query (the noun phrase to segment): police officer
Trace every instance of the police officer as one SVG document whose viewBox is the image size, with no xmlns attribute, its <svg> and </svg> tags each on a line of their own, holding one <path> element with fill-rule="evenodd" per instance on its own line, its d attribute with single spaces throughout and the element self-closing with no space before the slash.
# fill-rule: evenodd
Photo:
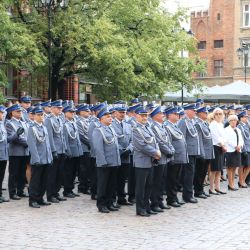
<svg viewBox="0 0 250 250">
<path fill-rule="evenodd" d="M 43 108 L 44 112 L 44 118 L 50 117 L 49 116 L 51 112 L 51 100 L 47 100 L 47 101 L 41 103 L 41 107 Z"/>
<path fill-rule="evenodd" d="M 167 199 L 167 205 L 174 207 L 179 207 L 186 203 L 180 200 L 179 200 L 177 196 L 178 188 L 182 171 L 184 165 L 188 163 L 187 147 L 184 135 L 178 127 L 177 123 L 179 120 L 179 110 L 177 106 L 173 107 L 170 107 L 164 111 L 167 119 L 165 126 L 171 138 L 171 142 L 175 150 L 174 156 L 168 164 L 167 169 L 166 187 Z"/>
<path fill-rule="evenodd" d="M 148 125 L 148 112 L 142 107 L 136 109 L 136 121 L 137 123 L 135 127 L 133 127 L 132 133 L 133 147 L 134 145 L 133 157 L 135 170 L 136 184 L 136 191 L 135 189 L 136 197 L 136 214 L 140 216 L 144 216 L 148 217 L 152 214 L 157 214 L 156 212 L 152 211 L 150 207 L 149 200 L 151 193 L 153 173 L 153 161 L 160 160 L 161 154 L 153 132 Z"/>
<path fill-rule="evenodd" d="M 152 211 L 157 212 L 163 212 L 162 208 L 163 209 L 169 209 L 170 207 L 164 205 L 161 199 L 162 192 L 162 188 L 164 173 L 167 164 L 173 156 L 175 152 L 175 150 L 171 143 L 170 138 L 167 131 L 166 130 L 163 125 L 164 117 L 161 106 L 158 106 L 152 111 L 150 115 L 152 119 L 152 121 L 151 128 L 154 133 L 155 136 L 161 152 L 161 159 L 155 164 L 153 172 L 153 181 L 151 197 L 151 207 Z"/>
<path fill-rule="evenodd" d="M 64 186 L 64 193 L 63 191 L 64 196 L 70 198 L 74 198 L 79 196 L 80 195 L 74 192 L 73 193 L 74 185 L 74 181 L 76 177 L 77 170 L 79 169 L 80 161 L 80 157 L 83 153 L 78 131 L 77 126 L 74 119 L 76 109 L 72 106 L 66 106 L 63 110 L 63 112 L 65 116 L 65 122 L 63 128 L 65 138 L 66 146 L 66 154 L 65 165 L 63 174 Z"/>
<path fill-rule="evenodd" d="M 97 169 L 97 207 L 100 213 L 109 213 L 109 211 L 116 211 L 119 209 L 113 205 L 116 185 L 117 169 L 121 164 L 119 149 L 119 147 L 115 131 L 110 125 L 112 124 L 112 117 L 107 108 L 105 107 L 97 114 L 97 118 L 100 119 L 100 126 L 95 128 L 92 135 L 94 151 L 95 152 Z"/>
<path fill-rule="evenodd" d="M 22 96 L 20 99 L 20 104 L 22 108 L 22 119 L 24 122 L 28 122 L 28 118 L 29 120 L 27 110 L 31 105 L 31 100 L 32 100 L 30 96 Z"/>
<path fill-rule="evenodd" d="M 128 174 L 130 162 L 130 154 L 131 154 L 133 150 L 132 141 L 132 133 L 131 126 L 127 123 L 125 121 L 126 110 L 126 106 L 123 104 L 118 104 L 114 107 L 115 113 L 114 111 L 114 116 L 115 118 L 113 120 L 112 125 L 115 131 L 118 138 L 118 142 L 119 146 L 121 161 L 121 166 L 118 170 L 117 175 L 117 195 L 118 199 L 117 203 L 120 205 L 134 205 L 126 199 L 125 186 L 126 179 L 128 178 Z"/>
<path fill-rule="evenodd" d="M 8 158 L 8 147 L 7 136 L 7 132 L 4 125 L 4 119 L 5 107 L 1 105 L 0 108 L 0 153 L 1 151 L 0 158 L 0 203 L 4 202 L 8 202 L 9 200 L 2 195 L 2 186 L 4 178 L 5 172 L 6 167 Z"/>
<path fill-rule="evenodd" d="M 195 125 L 197 132 L 198 132 L 200 149 L 201 151 L 200 155 L 196 160 L 195 170 L 194 181 L 194 196 L 196 197 L 205 199 L 210 196 L 210 195 L 205 192 L 203 186 L 210 162 L 214 157 L 213 144 L 212 138 L 208 123 L 207 122 L 207 117 L 208 111 L 207 107 L 201 107 L 197 109 L 197 117 Z"/>
<path fill-rule="evenodd" d="M 88 105 L 84 104 L 78 106 L 77 111 L 78 117 L 76 122 L 79 134 L 79 136 L 81 143 L 83 154 L 80 158 L 79 180 L 80 182 L 78 186 L 78 192 L 81 192 L 85 194 L 90 194 L 89 186 L 90 176 L 90 145 L 88 137 L 89 122 L 90 114 L 90 110 Z"/>
<path fill-rule="evenodd" d="M 14 200 L 20 200 L 20 197 L 28 197 L 28 195 L 24 193 L 25 180 L 26 166 L 28 162 L 29 158 L 29 153 L 27 141 L 27 135 L 28 129 L 26 125 L 22 120 L 22 108 L 19 104 L 15 104 L 10 107 L 6 109 L 7 113 L 11 115 L 11 119 L 6 122 L 7 137 L 9 144 L 9 175 L 8 186 L 9 190 L 10 198 Z"/>
<path fill-rule="evenodd" d="M 52 166 L 48 170 L 48 178 L 46 192 L 47 190 L 47 200 L 53 203 L 59 203 L 59 201 L 64 201 L 67 199 L 61 196 L 60 196 L 59 192 L 63 183 L 63 175 L 64 163 L 66 148 L 65 140 L 63 130 L 63 123 L 60 117 L 62 112 L 62 100 L 58 100 L 51 102 L 51 113 L 45 120 L 44 124 L 47 129 L 49 135 L 50 145 L 52 153 L 53 158 L 53 162 Z"/>
<path fill-rule="evenodd" d="M 28 132 L 28 138 L 27 142 L 29 147 L 31 157 L 30 159 L 31 169 L 32 173 L 29 188 L 29 195 L 30 193 L 29 202 L 29 206 L 35 208 L 39 208 L 40 205 L 45 206 L 52 204 L 51 203 L 44 201 L 43 197 L 46 191 L 47 173 L 48 168 L 51 167 L 52 159 L 53 161 L 49 140 L 49 136 L 46 128 L 43 124 L 44 117 L 43 111 L 41 106 L 36 106 L 32 111 L 34 118 L 34 123 L 29 127 Z"/>
<path fill-rule="evenodd" d="M 193 185 L 194 175 L 195 169 L 196 159 L 200 154 L 200 149 L 198 133 L 194 125 L 195 114 L 196 105 L 194 104 L 188 104 L 183 107 L 185 111 L 185 117 L 179 121 L 178 126 L 182 132 L 186 140 L 187 145 L 187 149 L 189 161 L 185 166 L 183 169 L 182 183 L 183 187 L 183 199 L 185 202 L 192 203 L 197 203 L 198 201 L 197 199 L 193 197 Z"/>
</svg>

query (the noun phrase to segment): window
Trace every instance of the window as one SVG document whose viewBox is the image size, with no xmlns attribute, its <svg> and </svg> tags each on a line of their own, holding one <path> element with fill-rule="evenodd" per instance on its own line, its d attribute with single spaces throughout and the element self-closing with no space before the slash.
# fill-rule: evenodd
<svg viewBox="0 0 250 250">
<path fill-rule="evenodd" d="M 250 4 L 244 4 L 243 7 L 243 26 L 245 27 L 249 27 L 250 25 L 249 19 L 250 15 Z"/>
<path fill-rule="evenodd" d="M 223 60 L 214 60 L 214 76 L 222 76 L 223 74 Z"/>
<path fill-rule="evenodd" d="M 201 50 L 205 50 L 206 48 L 206 41 L 200 41 L 198 44 L 198 49 Z"/>
<path fill-rule="evenodd" d="M 207 73 L 205 72 L 198 72 L 197 75 L 198 78 L 203 78 L 207 77 Z"/>
<path fill-rule="evenodd" d="M 223 41 L 223 40 L 214 40 L 214 48 L 223 48 L 223 44 L 224 46 Z"/>
<path fill-rule="evenodd" d="M 221 20 L 221 16 L 219 12 L 217 15 L 217 21 L 220 21 Z"/>
</svg>

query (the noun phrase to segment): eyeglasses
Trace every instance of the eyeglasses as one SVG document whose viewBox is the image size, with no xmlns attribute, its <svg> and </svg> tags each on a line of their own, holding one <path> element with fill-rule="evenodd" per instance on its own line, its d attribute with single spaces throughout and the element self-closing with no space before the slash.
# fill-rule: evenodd
<svg viewBox="0 0 250 250">
<path fill-rule="evenodd" d="M 218 115 L 222 116 L 224 114 L 220 113 L 215 113 L 215 115 Z"/>
</svg>

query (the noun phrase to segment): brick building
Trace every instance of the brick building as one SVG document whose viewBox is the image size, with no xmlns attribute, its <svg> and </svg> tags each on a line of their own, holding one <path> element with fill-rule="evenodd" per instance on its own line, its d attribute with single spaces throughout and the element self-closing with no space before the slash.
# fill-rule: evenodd
<svg viewBox="0 0 250 250">
<path fill-rule="evenodd" d="M 222 85 L 238 80 L 245 80 L 244 71 L 245 70 L 243 57 L 239 57 L 236 52 L 239 47 L 241 47 L 242 43 L 250 43 L 250 0 L 210 0 L 210 5 L 208 10 L 195 11 L 191 13 L 191 28 L 194 33 L 198 41 L 198 49 L 200 57 L 206 61 L 207 63 L 206 73 L 198 74 L 194 77 L 198 80 L 202 81 L 205 85 L 212 86 L 217 84 Z M 246 81 L 250 83 L 250 70 L 248 67 L 250 64 L 250 58 L 247 54 L 247 74 Z"/>
</svg>

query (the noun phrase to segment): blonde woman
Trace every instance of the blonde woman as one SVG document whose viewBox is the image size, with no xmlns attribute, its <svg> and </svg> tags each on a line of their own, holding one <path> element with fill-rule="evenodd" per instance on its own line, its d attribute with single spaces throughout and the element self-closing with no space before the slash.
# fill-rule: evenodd
<svg viewBox="0 0 250 250">
<path fill-rule="evenodd" d="M 213 114 L 214 120 L 211 122 L 209 127 L 211 132 L 213 143 L 215 158 L 211 160 L 211 165 L 209 178 L 210 182 L 210 188 L 209 193 L 215 195 L 222 194 L 226 194 L 226 193 L 220 190 L 220 186 L 221 170 L 223 169 L 224 161 L 224 154 L 227 150 L 226 143 L 226 139 L 224 125 L 224 115 L 223 110 L 219 108 L 215 108 L 213 112 Z"/>
</svg>

